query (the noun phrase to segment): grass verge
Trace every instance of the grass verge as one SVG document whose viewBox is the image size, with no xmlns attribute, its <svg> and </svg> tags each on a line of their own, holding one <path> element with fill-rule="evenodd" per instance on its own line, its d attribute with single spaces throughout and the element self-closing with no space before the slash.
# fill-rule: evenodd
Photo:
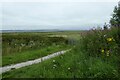
<svg viewBox="0 0 120 80">
<path fill-rule="evenodd" d="M 2 59 L 2 66 L 13 64 L 21 62 L 30 60 L 39 58 L 53 53 L 58 51 L 65 50 L 70 48 L 70 46 L 64 45 L 53 45 L 51 46 L 50 46 L 40 49 L 26 51 L 17 53 L 15 53 L 3 56 Z"/>
</svg>

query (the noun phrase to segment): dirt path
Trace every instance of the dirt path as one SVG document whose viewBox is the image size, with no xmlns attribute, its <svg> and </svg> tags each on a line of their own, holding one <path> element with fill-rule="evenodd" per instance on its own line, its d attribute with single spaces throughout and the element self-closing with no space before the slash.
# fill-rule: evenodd
<svg viewBox="0 0 120 80">
<path fill-rule="evenodd" d="M 33 60 L 28 61 L 15 64 L 10 65 L 8 66 L 0 67 L 0 74 L 11 70 L 16 69 L 27 66 L 34 64 L 39 63 L 45 60 L 52 58 L 61 54 L 63 54 L 68 51 L 70 50 L 69 48 L 69 50 L 61 51 L 48 55 L 44 57 L 43 57 Z"/>
</svg>

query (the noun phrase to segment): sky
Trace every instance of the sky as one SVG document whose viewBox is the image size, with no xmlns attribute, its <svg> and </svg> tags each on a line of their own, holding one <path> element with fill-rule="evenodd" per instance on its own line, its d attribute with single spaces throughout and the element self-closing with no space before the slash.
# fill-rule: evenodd
<svg viewBox="0 0 120 80">
<path fill-rule="evenodd" d="M 91 2 L 86 0 L 77 1 L 75 0 L 76 1 L 69 0 L 71 1 L 65 0 L 67 1 L 53 1 L 55 0 L 47 1 L 38 1 L 38 2 L 35 0 L 33 2 L 25 1 L 19 1 L 17 2 L 13 0 L 11 2 L 6 0 L 3 1 L 0 7 L 0 9 L 2 12 L 0 14 L 1 22 L 2 30 L 29 30 L 48 29 L 63 29 L 61 30 L 68 29 L 72 30 L 75 29 L 75 30 L 82 29 L 89 29 L 93 27 L 102 26 L 105 22 L 108 23 L 112 14 L 112 12 L 118 1 L 117 0 L 111 1 L 106 0 L 106 2 L 102 1 L 101 2 L 98 0 L 98 2 L 92 1 Z"/>
</svg>

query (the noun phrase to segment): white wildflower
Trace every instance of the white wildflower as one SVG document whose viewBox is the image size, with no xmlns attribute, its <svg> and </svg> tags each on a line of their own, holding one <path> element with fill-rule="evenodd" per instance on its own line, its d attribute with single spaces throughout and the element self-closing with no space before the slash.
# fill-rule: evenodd
<svg viewBox="0 0 120 80">
<path fill-rule="evenodd" d="M 67 69 L 70 70 L 70 67 Z"/>
<path fill-rule="evenodd" d="M 54 64 L 53 67 L 54 68 L 56 68 L 58 66 Z"/>
<path fill-rule="evenodd" d="M 55 62 L 55 60 L 52 61 Z"/>
<path fill-rule="evenodd" d="M 55 68 L 54 66 L 53 69 Z"/>
<path fill-rule="evenodd" d="M 106 37 L 106 35 L 103 36 Z"/>
<path fill-rule="evenodd" d="M 26 45 L 23 43 L 21 43 L 21 46 L 24 47 Z"/>
<path fill-rule="evenodd" d="M 54 64 L 53 66 L 56 67 L 58 66 Z"/>
</svg>

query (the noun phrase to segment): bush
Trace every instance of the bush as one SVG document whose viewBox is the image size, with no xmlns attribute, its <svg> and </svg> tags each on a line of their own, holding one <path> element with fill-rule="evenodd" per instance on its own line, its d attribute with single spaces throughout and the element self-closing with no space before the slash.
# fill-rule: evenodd
<svg viewBox="0 0 120 80">
<path fill-rule="evenodd" d="M 84 50 L 91 56 L 95 56 L 99 57 L 102 56 L 106 56 L 108 57 L 114 55 L 119 55 L 118 52 L 119 48 L 118 44 L 119 45 L 118 30 L 117 28 L 112 28 L 108 30 L 92 30 L 88 31 L 86 35 L 84 36 L 86 37 L 82 37 L 81 41 L 80 45 L 81 43 L 81 46 L 83 49 Z"/>
<path fill-rule="evenodd" d="M 95 78 L 99 77 L 100 78 L 115 78 L 119 76 L 120 76 L 120 58 L 119 60 L 120 56 L 119 52 L 120 50 L 120 38 L 119 36 L 120 32 L 118 28 L 112 27 L 114 28 L 112 28 L 105 30 L 99 29 L 98 31 L 97 29 L 88 31 L 86 32 L 88 33 L 83 36 L 82 37 L 78 46 L 76 47 L 79 48 L 79 52 L 82 51 L 82 52 L 87 58 L 86 57 L 87 61 L 86 67 L 90 68 L 90 70 L 88 69 L 85 74 L 85 77 Z M 77 51 L 76 53 L 78 53 Z"/>
</svg>

